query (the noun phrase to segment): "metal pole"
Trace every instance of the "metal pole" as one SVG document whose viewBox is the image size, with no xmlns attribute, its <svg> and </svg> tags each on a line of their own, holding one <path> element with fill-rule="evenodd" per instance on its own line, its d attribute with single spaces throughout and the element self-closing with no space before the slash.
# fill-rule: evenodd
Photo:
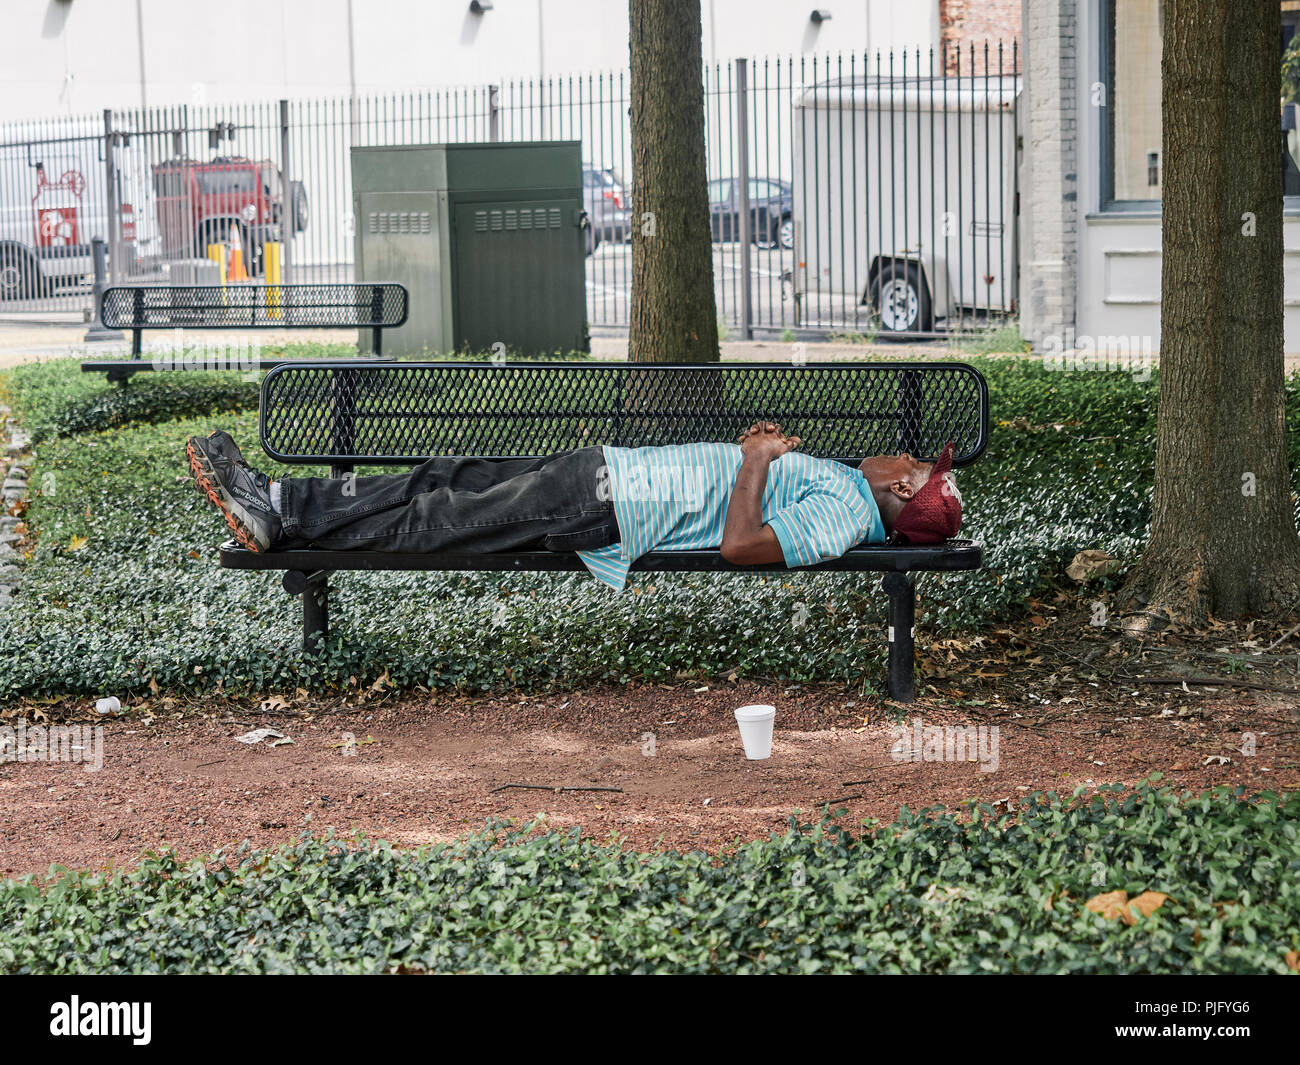
<svg viewBox="0 0 1300 1065">
<path fill-rule="evenodd" d="M 113 114 L 111 109 L 104 109 L 104 146 L 105 158 L 107 229 L 110 279 L 114 285 L 121 280 L 120 223 L 119 194 L 115 162 L 116 136 L 113 129 Z"/>
<path fill-rule="evenodd" d="M 93 292 L 94 320 L 83 339 L 86 342 L 113 341 L 124 339 L 124 334 L 119 331 L 106 328 L 103 323 L 103 300 L 104 290 L 108 287 L 106 279 L 106 247 L 103 237 L 95 237 L 91 239 L 94 274 Z"/>
<path fill-rule="evenodd" d="M 296 197 L 290 181 L 290 145 L 289 100 L 281 99 L 279 103 L 281 169 L 280 177 L 281 183 L 281 279 L 285 285 L 293 282 L 292 254 L 293 240 L 296 233 Z"/>
<path fill-rule="evenodd" d="M 740 333 L 743 340 L 753 340 L 752 301 L 752 222 L 750 210 L 749 179 L 748 68 L 747 58 L 735 59 L 736 92 L 735 103 L 737 115 L 738 195 L 741 288 L 740 299 Z"/>
</svg>

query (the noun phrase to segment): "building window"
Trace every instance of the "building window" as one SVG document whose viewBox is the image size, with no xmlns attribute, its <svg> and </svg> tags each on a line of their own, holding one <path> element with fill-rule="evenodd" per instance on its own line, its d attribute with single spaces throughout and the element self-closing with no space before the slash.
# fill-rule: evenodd
<svg viewBox="0 0 1300 1065">
<path fill-rule="evenodd" d="M 1114 0 L 1107 4 L 1105 91 L 1109 169 L 1105 199 L 1106 203 L 1160 200 L 1164 160 L 1161 148 L 1161 114 L 1162 0 Z"/>
<path fill-rule="evenodd" d="M 1300 131 L 1297 119 L 1300 108 L 1300 32 L 1300 0 L 1283 0 L 1281 41 L 1282 55 L 1282 100 L 1284 105 L 1282 121 L 1284 194 L 1288 199 L 1300 197 Z"/>
<path fill-rule="evenodd" d="M 1161 141 L 1161 80 L 1163 0 L 1105 0 L 1102 43 L 1104 100 L 1094 102 L 1104 104 L 1102 204 L 1111 209 L 1151 209 L 1161 200 L 1164 165 Z M 1283 174 L 1284 195 L 1290 206 L 1300 206 L 1300 96 L 1300 0 L 1279 0 L 1283 18 L 1280 46 L 1282 106 L 1279 124 L 1279 153 Z"/>
</svg>

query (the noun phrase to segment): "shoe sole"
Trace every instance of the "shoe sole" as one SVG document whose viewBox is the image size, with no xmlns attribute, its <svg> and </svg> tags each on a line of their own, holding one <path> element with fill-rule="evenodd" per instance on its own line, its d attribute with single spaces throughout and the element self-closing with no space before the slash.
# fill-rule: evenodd
<svg viewBox="0 0 1300 1065">
<path fill-rule="evenodd" d="M 242 546 L 255 553 L 264 553 L 264 549 L 259 545 L 248 527 L 231 509 L 229 496 L 216 481 L 210 462 L 204 454 L 194 446 L 192 441 L 187 441 L 186 452 L 192 477 L 198 490 L 219 510 Z"/>
</svg>

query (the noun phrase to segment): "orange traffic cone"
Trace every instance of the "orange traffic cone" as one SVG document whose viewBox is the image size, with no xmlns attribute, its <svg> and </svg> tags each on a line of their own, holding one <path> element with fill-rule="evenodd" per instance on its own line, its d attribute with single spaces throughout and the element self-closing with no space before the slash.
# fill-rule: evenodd
<svg viewBox="0 0 1300 1065">
<path fill-rule="evenodd" d="M 229 236 L 230 254 L 229 280 L 233 282 L 247 281 L 248 277 L 243 260 L 242 242 L 238 225 L 232 223 Z"/>
</svg>

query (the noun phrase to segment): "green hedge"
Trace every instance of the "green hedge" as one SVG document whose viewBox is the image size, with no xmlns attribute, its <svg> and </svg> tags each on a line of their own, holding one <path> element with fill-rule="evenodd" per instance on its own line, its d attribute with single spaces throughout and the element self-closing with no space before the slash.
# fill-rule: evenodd
<svg viewBox="0 0 1300 1065">
<path fill-rule="evenodd" d="M 7 973 L 362 972 L 418 971 L 655 973 L 895 972 L 910 973 L 1286 973 L 1285 954 L 1300 947 L 1300 800 L 1265 794 L 1248 801 L 1224 789 L 1196 797 L 1146 785 L 1126 797 L 1117 786 L 1090 797 L 1034 794 L 1010 816 L 973 803 L 966 815 L 934 807 L 853 835 L 831 823 L 805 824 L 722 855 L 636 852 L 563 834 L 496 826 L 451 844 L 404 851 L 386 845 L 307 837 L 281 849 L 182 862 L 171 855 L 151 855 L 130 874 L 53 871 L 48 881 L 0 882 L 0 970 Z M 1090 913 L 1086 899 L 1116 889 L 1169 895 L 1162 908 L 1130 925 Z"/>
</svg>

